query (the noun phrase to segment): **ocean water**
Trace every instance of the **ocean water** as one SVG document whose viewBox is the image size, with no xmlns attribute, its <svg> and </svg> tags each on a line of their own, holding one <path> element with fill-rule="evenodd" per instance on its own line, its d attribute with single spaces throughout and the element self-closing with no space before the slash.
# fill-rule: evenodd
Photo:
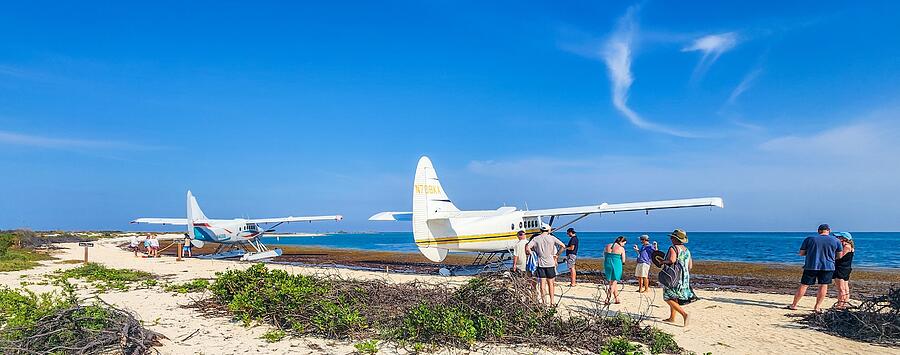
<svg viewBox="0 0 900 355">
<path fill-rule="evenodd" d="M 803 258 L 797 255 L 800 245 L 805 237 L 815 233 L 785 232 L 689 232 L 689 247 L 694 258 L 698 260 L 710 260 L 756 262 L 768 262 L 803 265 Z M 330 234 L 326 236 L 285 238 L 277 240 L 273 237 L 262 238 L 267 245 L 292 245 L 387 251 L 417 252 L 411 232 L 386 232 L 367 234 Z M 854 266 L 888 268 L 900 269 L 900 260 L 897 256 L 897 246 L 900 242 L 900 232 L 853 232 L 856 251 L 854 258 Z M 628 239 L 628 258 L 634 258 L 630 245 L 638 243 L 640 234 L 648 234 L 652 241 L 658 241 L 660 248 L 665 250 L 670 244 L 665 232 L 638 233 L 634 232 L 579 232 L 580 245 L 579 256 L 586 257 L 602 257 L 604 246 L 620 235 L 625 235 Z M 564 233 L 554 233 L 564 242 L 569 241 Z"/>
</svg>

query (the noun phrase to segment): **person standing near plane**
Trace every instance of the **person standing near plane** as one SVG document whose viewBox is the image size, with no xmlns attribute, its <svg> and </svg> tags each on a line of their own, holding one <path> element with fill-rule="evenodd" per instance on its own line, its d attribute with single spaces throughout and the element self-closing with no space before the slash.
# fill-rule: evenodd
<svg viewBox="0 0 900 355">
<path fill-rule="evenodd" d="M 540 291 L 541 302 L 548 305 L 554 305 L 555 282 L 557 261 L 566 245 L 557 238 L 549 233 L 551 228 L 547 225 L 541 226 L 541 234 L 531 240 L 526 246 L 526 252 L 536 252 L 538 259 L 536 274 Z M 545 298 L 545 283 L 548 295 L 549 293 L 549 304 Z"/>
<path fill-rule="evenodd" d="M 134 257 L 138 257 L 139 242 L 138 239 L 137 235 L 132 235 L 129 239 L 129 247 L 134 253 Z"/>
<path fill-rule="evenodd" d="M 528 243 L 526 239 L 524 231 L 520 230 L 517 234 L 518 240 L 513 249 L 513 272 L 524 274 L 526 270 L 527 257 L 526 252 L 526 247 Z"/>
<path fill-rule="evenodd" d="M 567 234 L 570 238 L 566 247 L 566 264 L 569 269 L 570 279 L 570 287 L 576 287 L 576 271 L 575 267 L 579 243 L 579 241 L 574 228 L 568 228 Z"/>
<path fill-rule="evenodd" d="M 649 236 L 645 234 L 640 236 L 641 246 L 635 245 L 632 247 L 638 254 L 635 275 L 639 282 L 638 293 L 644 293 L 649 291 L 649 274 L 651 262 L 651 257 L 654 251 L 658 250 L 657 242 L 649 243 Z"/>
<path fill-rule="evenodd" d="M 157 235 L 153 235 L 150 240 L 150 243 L 151 253 L 150 257 L 159 257 L 159 241 L 156 236 Z"/>
<path fill-rule="evenodd" d="M 191 248 L 192 250 L 191 240 L 190 236 L 186 233 L 184 233 L 184 237 L 182 249 L 182 256 L 185 257 L 192 257 L 192 253 Z"/>
</svg>

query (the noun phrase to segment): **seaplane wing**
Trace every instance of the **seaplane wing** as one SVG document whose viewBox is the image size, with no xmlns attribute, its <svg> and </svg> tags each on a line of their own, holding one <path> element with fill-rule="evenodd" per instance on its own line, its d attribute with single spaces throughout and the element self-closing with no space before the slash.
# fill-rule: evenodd
<svg viewBox="0 0 900 355">
<path fill-rule="evenodd" d="M 174 225 L 188 225 L 188 219 L 184 218 L 139 218 L 129 222 L 135 224 L 142 223 L 151 224 Z"/>
<path fill-rule="evenodd" d="M 413 212 L 380 212 L 370 217 L 369 220 L 374 221 L 412 221 Z"/>
<path fill-rule="evenodd" d="M 302 222 L 323 221 L 327 221 L 331 220 L 338 221 L 342 220 L 343 217 L 340 215 L 333 215 L 329 216 L 323 216 L 287 217 L 273 218 L 251 219 L 246 220 L 247 223 L 265 224 L 270 223 L 279 223 Z"/>
<path fill-rule="evenodd" d="M 716 197 L 712 198 L 699 198 L 642 202 L 612 204 L 604 203 L 600 205 L 560 208 L 524 211 L 523 217 L 542 217 L 572 215 L 580 215 L 598 213 L 623 212 L 634 211 L 645 211 L 663 209 L 699 207 L 715 207 L 724 208 L 724 204 L 721 198 Z"/>
</svg>

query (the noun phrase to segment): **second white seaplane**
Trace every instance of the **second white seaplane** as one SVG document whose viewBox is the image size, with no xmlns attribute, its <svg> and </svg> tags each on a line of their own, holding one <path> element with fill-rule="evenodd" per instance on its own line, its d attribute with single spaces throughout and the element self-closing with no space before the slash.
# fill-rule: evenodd
<svg viewBox="0 0 900 355">
<path fill-rule="evenodd" d="M 209 256 L 215 258 L 235 257 L 240 256 L 242 261 L 251 261 L 272 258 L 282 255 L 282 250 L 278 248 L 270 250 L 261 242 L 260 238 L 267 233 L 274 233 L 274 228 L 284 223 L 297 222 L 328 221 L 342 221 L 342 215 L 267 218 L 255 219 L 236 218 L 232 219 L 213 219 L 207 218 L 199 206 L 196 199 L 189 190 L 187 194 L 187 218 L 141 218 L 135 219 L 130 223 L 138 223 L 186 226 L 193 246 L 202 247 L 207 242 L 220 244 L 215 252 Z M 240 249 L 248 245 L 252 246 L 255 252 L 248 252 Z M 221 253 L 226 246 L 231 246 L 233 250 L 227 253 Z M 169 235 L 167 239 L 181 238 L 181 235 Z M 266 229 L 259 226 L 268 224 L 273 224 Z M 280 236 L 279 238 L 289 237 L 291 236 Z"/>
<path fill-rule="evenodd" d="M 517 241 L 516 233 L 521 229 L 529 234 L 539 232 L 542 225 L 548 225 L 553 230 L 561 229 L 589 215 L 633 211 L 642 211 L 647 213 L 651 210 L 694 207 L 725 207 L 722 198 L 716 197 L 611 204 L 607 203 L 586 206 L 532 210 L 518 210 L 514 207 L 501 207 L 495 210 L 461 211 L 451 201 L 442 187 L 431 161 L 426 155 L 418 161 L 413 187 L 412 212 L 381 212 L 369 218 L 374 221 L 411 221 L 414 241 L 422 254 L 433 262 L 442 262 L 450 251 L 469 252 L 479 252 L 476 262 L 490 263 L 495 255 L 502 259 L 504 255 L 511 252 Z M 573 220 L 557 228 L 552 227 L 554 220 L 561 216 L 577 216 Z M 543 218 L 549 218 L 548 223 L 544 223 Z"/>
</svg>

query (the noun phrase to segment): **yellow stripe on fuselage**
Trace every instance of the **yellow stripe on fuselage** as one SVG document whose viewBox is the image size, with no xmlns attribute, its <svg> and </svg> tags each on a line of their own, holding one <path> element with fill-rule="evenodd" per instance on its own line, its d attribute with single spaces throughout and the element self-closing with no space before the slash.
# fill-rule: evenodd
<svg viewBox="0 0 900 355">
<path fill-rule="evenodd" d="M 472 243 L 494 241 L 498 241 L 513 240 L 517 239 L 517 230 L 516 232 L 506 233 L 499 233 L 475 235 L 444 237 L 436 238 L 432 241 L 416 241 L 417 246 L 424 247 L 428 247 L 445 244 L 457 244 Z M 541 232 L 539 229 L 532 229 L 530 230 L 525 230 L 526 234 Z"/>
</svg>

